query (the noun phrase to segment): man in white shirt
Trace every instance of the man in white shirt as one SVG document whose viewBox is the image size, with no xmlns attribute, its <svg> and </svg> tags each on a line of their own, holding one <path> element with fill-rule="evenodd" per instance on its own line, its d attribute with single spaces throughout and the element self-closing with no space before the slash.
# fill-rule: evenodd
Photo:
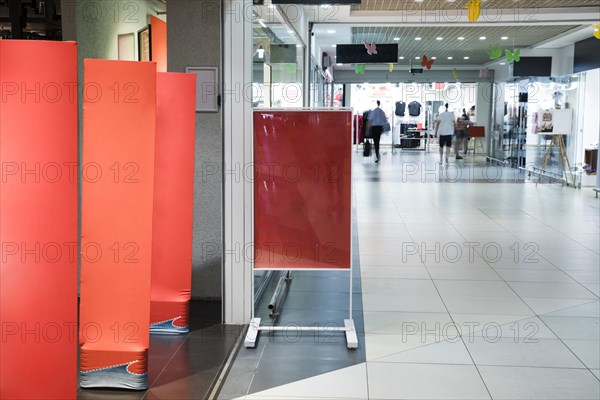
<svg viewBox="0 0 600 400">
<path fill-rule="evenodd" d="M 450 150 L 452 143 L 452 137 L 454 133 L 455 125 L 455 117 L 454 113 L 448 111 L 448 105 L 446 102 L 445 107 L 445 111 L 439 114 L 438 118 L 435 121 L 435 127 L 436 131 L 439 136 L 439 141 L 440 163 L 441 165 L 443 162 L 443 150 L 445 146 L 446 148 L 445 162 L 448 164 L 448 154 Z"/>
</svg>

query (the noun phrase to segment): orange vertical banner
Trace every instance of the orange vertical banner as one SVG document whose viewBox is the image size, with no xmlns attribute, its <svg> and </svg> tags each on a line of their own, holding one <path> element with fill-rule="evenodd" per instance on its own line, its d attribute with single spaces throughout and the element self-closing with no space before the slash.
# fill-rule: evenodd
<svg viewBox="0 0 600 400">
<path fill-rule="evenodd" d="M 113 387 L 144 390 L 148 386 L 147 363 L 149 340 L 152 237 L 156 100 L 156 68 L 154 63 L 98 60 L 85 59 L 84 64 L 84 107 L 82 173 L 80 321 L 80 383 L 82 387 Z"/>
<path fill-rule="evenodd" d="M 156 61 L 157 72 L 167 72 L 167 23 L 160 19 L 154 16 L 150 16 L 151 47 L 152 61 Z"/>
<path fill-rule="evenodd" d="M 0 40 L 0 327 L 0 399 L 76 399 L 77 341 L 77 45 L 73 42 L 57 42 Z"/>
<path fill-rule="evenodd" d="M 151 333 L 188 333 L 189 303 L 191 295 L 192 232 L 193 211 L 194 169 L 195 114 L 196 83 L 194 75 L 178 73 L 157 73 L 157 105 L 153 235 L 151 309 Z"/>
</svg>

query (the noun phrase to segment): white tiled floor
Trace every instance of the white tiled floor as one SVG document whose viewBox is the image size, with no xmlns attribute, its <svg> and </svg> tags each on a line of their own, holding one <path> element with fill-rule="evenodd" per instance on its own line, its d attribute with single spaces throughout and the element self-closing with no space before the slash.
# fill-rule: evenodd
<svg viewBox="0 0 600 400">
<path fill-rule="evenodd" d="M 251 399 L 272 398 L 467 399 L 600 399 L 600 342 L 598 285 L 600 281 L 598 245 L 600 229 L 599 201 L 590 189 L 577 190 L 556 185 L 537 185 L 530 183 L 458 183 L 412 180 L 404 183 L 399 175 L 402 158 L 388 156 L 378 165 L 357 156 L 355 160 L 355 203 L 357 208 L 365 334 L 366 363 L 250 395 Z M 403 156 L 426 160 L 436 160 L 432 154 Z M 504 170 L 505 176 L 515 175 Z"/>
</svg>

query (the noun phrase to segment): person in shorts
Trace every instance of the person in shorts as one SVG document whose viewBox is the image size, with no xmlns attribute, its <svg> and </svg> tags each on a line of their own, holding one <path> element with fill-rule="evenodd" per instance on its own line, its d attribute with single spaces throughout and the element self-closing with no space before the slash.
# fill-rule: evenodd
<svg viewBox="0 0 600 400">
<path fill-rule="evenodd" d="M 448 160 L 450 149 L 452 145 L 452 138 L 454 134 L 455 126 L 455 116 L 453 112 L 449 112 L 448 108 L 448 104 L 446 102 L 445 107 L 445 111 L 439 114 L 439 115 L 435 121 L 435 130 L 439 138 L 439 142 L 440 164 L 444 163 L 444 148 L 446 148 L 445 159 L 445 163 L 448 164 Z"/>
<path fill-rule="evenodd" d="M 460 150 L 464 145 L 465 149 L 464 154 L 466 155 L 466 147 L 465 143 L 467 139 L 467 129 L 470 123 L 469 117 L 465 109 L 463 109 L 463 113 L 457 118 L 455 126 L 455 143 L 454 147 L 455 157 L 458 160 L 463 158 L 459 153 Z"/>
</svg>

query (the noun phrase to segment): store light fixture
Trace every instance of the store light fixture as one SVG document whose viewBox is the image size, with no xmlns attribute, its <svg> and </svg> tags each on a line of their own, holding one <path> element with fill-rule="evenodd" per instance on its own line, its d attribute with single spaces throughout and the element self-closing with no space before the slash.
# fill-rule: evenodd
<svg viewBox="0 0 600 400">
<path fill-rule="evenodd" d="M 469 59 L 469 56 L 465 56 L 464 59 L 467 60 Z"/>
<path fill-rule="evenodd" d="M 421 58 L 418 56 L 416 56 L 415 59 L 417 59 L 417 60 Z"/>
<path fill-rule="evenodd" d="M 461 36 L 461 37 L 456 38 L 459 40 L 464 40 L 464 37 Z"/>
<path fill-rule="evenodd" d="M 507 36 L 503 36 L 502 38 L 501 36 L 501 40 L 506 40 L 509 38 Z"/>
<path fill-rule="evenodd" d="M 402 56 L 400 56 L 399 59 L 402 60 L 405 58 Z"/>
<path fill-rule="evenodd" d="M 448 56 L 447 58 L 448 60 L 452 60 L 454 58 L 452 56 Z"/>
<path fill-rule="evenodd" d="M 486 37 L 485 36 L 481 36 L 480 35 L 479 40 L 486 40 Z"/>
<path fill-rule="evenodd" d="M 505 65 L 505 62 L 502 62 L 498 65 Z"/>
<path fill-rule="evenodd" d="M 394 37 L 393 39 L 394 41 L 398 41 L 401 39 L 398 37 Z"/>
<path fill-rule="evenodd" d="M 438 37 L 435 39 L 439 41 L 443 40 L 443 37 Z"/>
<path fill-rule="evenodd" d="M 434 56 L 435 57 L 432 57 L 430 58 L 434 60 L 438 58 Z"/>
<path fill-rule="evenodd" d="M 423 38 L 420 37 L 415 37 L 415 40 L 419 41 Z"/>
</svg>

